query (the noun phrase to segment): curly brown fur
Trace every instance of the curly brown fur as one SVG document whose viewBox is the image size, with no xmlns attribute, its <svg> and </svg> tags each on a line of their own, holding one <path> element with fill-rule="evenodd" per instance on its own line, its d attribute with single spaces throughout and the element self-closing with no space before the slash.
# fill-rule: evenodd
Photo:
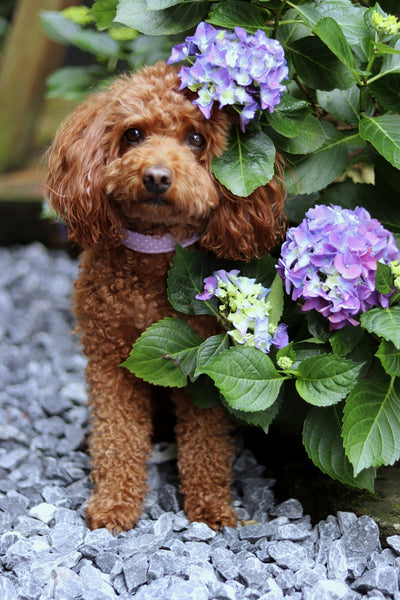
<svg viewBox="0 0 400 600">
<path fill-rule="evenodd" d="M 207 121 L 191 102 L 190 93 L 179 91 L 179 80 L 174 68 L 159 63 L 134 74 L 118 78 L 108 91 L 93 95 L 68 118 L 59 129 L 50 153 L 47 183 L 51 207 L 66 220 L 70 237 L 84 248 L 79 275 L 74 287 L 73 308 L 84 351 L 88 358 L 87 378 L 93 425 L 90 444 L 94 490 L 88 504 L 87 519 L 91 528 L 106 527 L 114 531 L 131 528 L 139 517 L 146 492 L 146 461 L 151 450 L 152 423 L 151 387 L 119 366 L 127 357 L 135 340 L 148 326 L 166 316 L 178 316 L 169 304 L 166 293 L 167 275 L 173 252 L 154 255 L 135 252 L 121 244 L 124 228 L 150 235 L 173 234 L 178 241 L 200 233 L 199 247 L 221 257 L 248 260 L 270 250 L 282 233 L 284 224 L 282 188 L 275 180 L 246 198 L 234 197 L 214 177 L 211 170 L 212 157 L 221 155 L 226 146 L 230 117 L 218 108 Z M 222 408 L 196 409 L 182 390 L 172 390 L 177 419 L 178 463 L 186 513 L 190 519 L 207 522 L 213 528 L 236 525 L 236 517 L 231 504 L 231 463 L 233 452 L 229 419 Z M 184 317 L 203 339 L 218 331 L 218 324 L 209 317 Z M 166 189 L 153 191 L 143 175 L 161 166 L 169 174 Z"/>
</svg>

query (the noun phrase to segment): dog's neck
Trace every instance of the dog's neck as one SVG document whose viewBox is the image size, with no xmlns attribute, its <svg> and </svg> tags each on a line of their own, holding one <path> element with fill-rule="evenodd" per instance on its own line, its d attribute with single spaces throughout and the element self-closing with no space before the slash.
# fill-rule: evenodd
<svg viewBox="0 0 400 600">
<path fill-rule="evenodd" d="M 123 229 L 122 232 L 124 236 L 121 241 L 122 244 L 128 248 L 137 252 L 149 254 L 159 254 L 174 251 L 177 244 L 183 247 L 186 247 L 191 245 L 198 241 L 200 236 L 199 234 L 194 234 L 189 238 L 182 240 L 175 238 L 172 234 L 168 233 L 161 236 L 146 235 L 130 230 Z"/>
</svg>

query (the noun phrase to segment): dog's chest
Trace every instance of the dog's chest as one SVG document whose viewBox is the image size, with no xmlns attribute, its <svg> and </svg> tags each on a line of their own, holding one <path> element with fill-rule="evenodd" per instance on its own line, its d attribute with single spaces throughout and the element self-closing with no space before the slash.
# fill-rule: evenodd
<svg viewBox="0 0 400 600">
<path fill-rule="evenodd" d="M 76 295 L 89 292 L 92 302 L 92 318 L 100 320 L 112 318 L 113 322 L 127 332 L 133 328 L 140 332 L 163 317 L 175 314 L 167 298 L 167 276 L 173 254 L 150 255 L 142 254 L 120 248 L 97 256 L 95 261 L 83 259 L 81 275 L 76 285 Z M 78 306 L 83 304 L 76 298 Z"/>
</svg>

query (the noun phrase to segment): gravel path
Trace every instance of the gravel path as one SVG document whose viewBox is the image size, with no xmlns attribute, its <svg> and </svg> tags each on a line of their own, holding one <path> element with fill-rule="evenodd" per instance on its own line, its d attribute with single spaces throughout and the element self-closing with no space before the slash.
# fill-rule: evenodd
<svg viewBox="0 0 400 600">
<path fill-rule="evenodd" d="M 172 445 L 156 445 L 149 466 L 150 492 L 142 518 L 132 531 L 114 536 L 104 529 L 91 532 L 84 522 L 84 507 L 90 490 L 88 458 L 84 450 L 88 419 L 83 375 L 84 361 L 70 331 L 72 326 L 69 304 L 71 285 L 77 271 L 77 264 L 62 252 L 48 251 L 38 243 L 25 247 L 0 248 L 0 521 L 0 600 L 112 600 L 117 599 L 154 600 L 279 600 L 283 598 L 310 600 L 399 599 L 400 536 L 391 536 L 385 549 L 380 546 L 378 527 L 370 517 L 344 512 L 329 517 L 313 526 L 296 498 L 277 505 L 274 500 L 273 481 L 265 478 L 263 469 L 248 450 L 242 450 L 235 462 L 235 505 L 240 518 L 251 523 L 216 534 L 204 524 L 188 522 L 181 508 Z"/>
</svg>

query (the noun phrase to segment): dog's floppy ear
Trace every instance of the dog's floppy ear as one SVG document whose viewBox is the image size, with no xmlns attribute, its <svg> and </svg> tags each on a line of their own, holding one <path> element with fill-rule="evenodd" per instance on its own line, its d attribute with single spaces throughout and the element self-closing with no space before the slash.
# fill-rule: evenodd
<svg viewBox="0 0 400 600">
<path fill-rule="evenodd" d="M 205 233 L 201 240 L 202 246 L 215 254 L 217 257 L 248 261 L 271 251 L 283 237 L 286 226 L 286 219 L 283 212 L 285 197 L 280 180 L 276 177 L 269 182 L 266 186 L 258 188 L 249 196 L 244 198 L 235 196 L 217 181 L 220 193 L 220 202 L 211 217 Z M 279 163 L 276 164 L 279 170 Z"/>
<path fill-rule="evenodd" d="M 49 154 L 49 169 L 46 181 L 49 205 L 67 224 L 70 238 L 85 248 L 95 244 L 116 245 L 121 237 L 121 222 L 116 208 L 111 206 L 105 195 L 103 184 L 103 168 L 110 150 L 107 132 L 107 118 L 110 100 L 107 93 L 99 93 L 92 96 L 66 119 L 59 128 Z"/>
</svg>

